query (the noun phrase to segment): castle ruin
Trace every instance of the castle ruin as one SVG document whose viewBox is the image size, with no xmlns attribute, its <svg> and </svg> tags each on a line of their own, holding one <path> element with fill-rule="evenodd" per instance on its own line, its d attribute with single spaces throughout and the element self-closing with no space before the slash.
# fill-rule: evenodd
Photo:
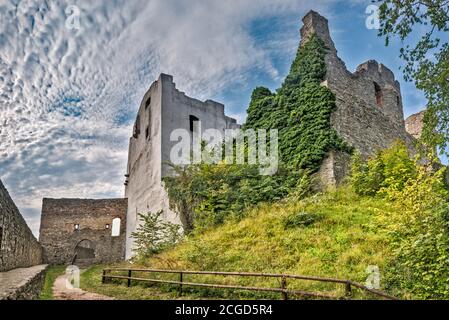
<svg viewBox="0 0 449 320">
<path fill-rule="evenodd" d="M 348 71 L 343 61 L 338 57 L 336 48 L 330 34 L 327 19 L 312 10 L 303 19 L 304 24 L 301 30 L 301 45 L 305 43 L 311 35 L 315 34 L 323 40 L 328 49 L 325 59 L 327 71 L 326 80 L 322 83 L 335 94 L 337 108 L 331 117 L 332 126 L 343 140 L 360 152 L 362 157 L 367 158 L 379 150 L 386 149 L 398 140 L 403 140 L 412 151 L 415 138 L 406 131 L 404 117 L 401 90 L 399 82 L 395 80 L 393 72 L 383 65 L 373 60 L 368 61 L 359 65 L 354 73 Z M 340 184 L 348 172 L 349 155 L 341 152 L 332 151 L 328 155 L 321 166 L 320 175 L 323 186 Z"/>
<path fill-rule="evenodd" d="M 45 259 L 48 263 L 58 265 L 73 265 L 81 266 L 93 264 L 117 262 L 123 260 L 125 255 L 125 234 L 127 203 L 127 199 L 48 199 L 43 199 L 39 241 L 45 249 Z"/>
<path fill-rule="evenodd" d="M 142 99 L 129 143 L 128 161 L 125 185 L 125 198 L 120 200 L 44 199 L 43 206 L 40 238 L 48 260 L 53 263 L 68 263 L 76 256 L 95 262 L 114 261 L 124 258 L 129 259 L 133 256 L 134 241 L 132 235 L 139 226 L 138 214 L 155 213 L 162 210 L 164 220 L 182 224 L 181 217 L 170 209 L 168 196 L 162 178 L 173 174 L 168 165 L 171 149 L 177 142 L 170 134 L 175 130 L 181 128 L 193 133 L 195 122 L 201 121 L 200 134 L 208 129 L 217 129 L 222 132 L 227 129 L 241 128 L 235 120 L 225 115 L 224 105 L 210 100 L 202 101 L 190 97 L 177 89 L 172 76 L 162 74 L 151 86 Z M 410 120 L 404 121 L 403 106 L 400 86 L 392 71 L 383 65 L 371 60 L 360 65 L 355 72 L 348 71 L 344 63 L 339 57 L 329 31 L 328 20 L 311 10 L 304 18 L 301 33 L 301 46 L 314 34 L 321 38 L 329 49 L 325 58 L 327 73 L 323 86 L 327 86 L 335 95 L 337 107 L 331 117 L 331 124 L 341 138 L 367 158 L 379 150 L 387 148 L 398 139 L 404 141 L 411 150 L 422 129 L 422 116 L 412 116 Z M 331 150 L 324 160 L 318 173 L 323 186 L 337 186 L 347 174 L 349 165 L 349 154 Z M 121 232 L 118 238 L 112 237 L 112 221 L 118 218 L 121 222 Z"/>
<path fill-rule="evenodd" d="M 175 223 L 182 224 L 181 218 L 170 209 L 168 196 L 161 180 L 172 173 L 169 163 L 171 149 L 178 141 L 173 141 L 170 136 L 173 131 L 179 129 L 184 129 L 189 131 L 200 130 L 199 135 L 208 129 L 218 129 L 224 133 L 225 129 L 240 128 L 235 119 L 226 116 L 223 104 L 210 100 L 202 101 L 189 97 L 177 89 L 172 76 L 161 74 L 145 95 L 141 103 L 135 123 L 132 137 L 130 138 L 127 170 L 125 186 L 125 196 L 128 200 L 126 258 L 132 257 L 133 241 L 132 234 L 140 224 L 138 214 L 155 213 L 163 209 L 163 219 Z M 194 123 L 200 121 L 201 128 L 195 128 Z"/>
<path fill-rule="evenodd" d="M 237 129 L 241 127 L 235 120 L 225 115 L 224 105 L 211 100 L 201 101 L 190 97 L 177 89 L 172 76 L 161 74 L 144 96 L 140 105 L 130 140 L 125 186 L 125 197 L 121 199 L 43 199 L 40 233 L 40 244 L 35 238 L 0 180 L 0 272 L 37 265 L 47 262 L 54 264 L 86 264 L 114 262 L 133 257 L 134 241 L 132 235 L 139 226 L 138 214 L 154 213 L 162 210 L 164 220 L 183 225 L 182 218 L 170 209 L 168 196 L 162 180 L 173 172 L 168 164 L 172 148 L 178 141 L 170 136 L 175 129 L 184 129 L 192 133 L 198 129 L 193 123 L 201 121 L 200 134 L 209 129 L 216 129 L 224 133 L 225 129 Z M 422 134 L 423 111 L 404 120 L 401 88 L 392 71 L 372 59 L 358 66 L 355 72 L 348 71 L 344 62 L 340 59 L 330 34 L 327 20 L 312 10 L 303 19 L 301 31 L 301 46 L 314 34 L 323 40 L 328 49 L 325 59 L 327 73 L 322 85 L 327 87 L 335 94 L 337 107 L 331 117 L 331 124 L 341 138 L 366 158 L 389 146 L 397 140 L 402 140 L 413 152 L 415 140 Z M 324 160 L 318 173 L 323 186 L 335 186 L 342 182 L 349 170 L 349 154 L 337 151 L 330 151 Z M 40 268 L 32 286 L 38 288 L 42 285 L 44 268 Z"/>
</svg>

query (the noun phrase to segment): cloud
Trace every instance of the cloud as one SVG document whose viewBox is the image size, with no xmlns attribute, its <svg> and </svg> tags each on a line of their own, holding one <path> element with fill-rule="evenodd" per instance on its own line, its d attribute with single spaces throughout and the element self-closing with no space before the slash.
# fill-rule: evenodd
<svg viewBox="0 0 449 320">
<path fill-rule="evenodd" d="M 245 83 L 248 75 L 257 70 L 273 78 L 278 77 L 278 70 L 273 66 L 271 54 L 291 50 L 296 40 L 278 33 L 260 44 L 248 28 L 253 20 L 277 16 L 295 16 L 299 19 L 309 8 L 308 1 L 288 0 L 277 1 L 267 0 L 256 1 L 246 0 L 225 1 L 195 0 L 184 1 L 166 0 L 126 0 L 67 1 L 0 0 L 0 176 L 36 234 L 38 229 L 41 202 L 43 197 L 123 197 L 123 176 L 126 167 L 128 138 L 138 105 L 145 91 L 160 72 L 174 74 L 178 87 L 190 95 L 204 99 L 236 83 Z M 322 1 L 314 7 L 324 11 L 329 1 Z M 66 28 L 75 24 L 78 8 L 80 29 Z"/>
</svg>

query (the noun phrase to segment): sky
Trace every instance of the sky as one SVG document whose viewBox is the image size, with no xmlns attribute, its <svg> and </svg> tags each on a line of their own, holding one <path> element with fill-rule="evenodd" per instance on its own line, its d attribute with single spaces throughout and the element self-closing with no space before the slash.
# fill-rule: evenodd
<svg viewBox="0 0 449 320">
<path fill-rule="evenodd" d="M 334 0 L 307 1 L 299 0 L 91 0 L 0 0 L 0 177 L 34 233 L 38 235 L 42 198 L 100 198 L 123 197 L 128 144 L 137 110 L 143 95 L 160 73 L 172 74 L 178 88 L 190 96 L 204 100 L 211 99 L 225 103 L 226 114 L 244 122 L 251 93 L 256 86 L 266 86 L 273 90 L 279 87 L 288 72 L 297 49 L 302 17 L 312 8 L 328 18 L 332 35 L 339 54 L 351 72 L 363 61 L 376 59 L 394 71 L 401 84 L 406 117 L 421 110 L 426 104 L 423 94 L 410 83 L 403 81 L 400 69 L 399 49 L 402 44 L 397 40 L 387 48 L 375 30 L 366 28 L 366 9 L 372 0 Z"/>
</svg>

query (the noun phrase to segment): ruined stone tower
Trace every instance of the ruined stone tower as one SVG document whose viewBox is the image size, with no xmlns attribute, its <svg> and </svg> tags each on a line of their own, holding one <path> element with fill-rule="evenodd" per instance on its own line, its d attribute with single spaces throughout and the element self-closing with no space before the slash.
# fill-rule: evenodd
<svg viewBox="0 0 449 320">
<path fill-rule="evenodd" d="M 132 234 L 139 225 L 138 214 L 152 212 L 164 211 L 163 219 L 180 224 L 180 216 L 170 210 L 168 197 L 161 180 L 171 172 L 166 164 L 170 159 L 170 152 L 176 141 L 171 141 L 170 136 L 174 129 L 183 129 L 192 130 L 192 121 L 202 121 L 202 131 L 212 128 L 222 130 L 239 127 L 234 119 L 225 116 L 223 104 L 208 100 L 204 102 L 188 97 L 176 89 L 172 76 L 161 74 L 158 80 L 153 83 L 141 102 L 130 143 L 126 181 L 125 196 L 128 200 L 126 258 L 132 257 L 133 241 Z M 325 58 L 327 70 L 326 80 L 321 84 L 326 86 L 335 94 L 337 109 L 332 115 L 332 126 L 345 141 L 356 149 L 366 158 L 379 150 L 387 148 L 398 139 L 403 140 L 412 150 L 414 138 L 406 131 L 404 119 L 400 85 L 391 70 L 373 60 L 361 64 L 354 73 L 348 71 L 343 61 L 338 57 L 336 48 L 329 32 L 328 21 L 316 12 L 310 11 L 303 19 L 304 25 L 301 30 L 301 45 L 307 41 L 313 33 L 323 40 L 329 50 Z M 349 155 L 341 152 L 331 151 L 325 159 L 319 173 L 324 186 L 335 185 L 341 182 L 347 173 L 349 165 Z"/>
<path fill-rule="evenodd" d="M 337 108 L 331 118 L 332 126 L 345 141 L 359 151 L 364 158 L 374 154 L 378 150 L 387 148 L 397 140 L 403 140 L 412 151 L 414 138 L 406 131 L 403 110 L 401 91 L 399 82 L 395 80 L 393 72 L 383 65 L 373 60 L 368 61 L 358 66 L 355 72 L 348 71 L 343 61 L 338 57 L 336 48 L 329 32 L 328 21 L 316 12 L 310 11 L 303 19 L 304 24 L 301 30 L 301 45 L 305 43 L 311 35 L 315 34 L 324 41 L 329 50 L 325 59 L 327 71 L 326 78 L 322 85 L 326 86 L 335 94 Z M 329 153 L 322 165 L 320 172 L 321 180 L 324 185 L 335 185 L 341 182 L 348 171 L 349 155 L 334 151 Z"/>
<path fill-rule="evenodd" d="M 182 92 L 178 91 L 171 75 L 161 74 L 144 96 L 139 109 L 129 147 L 128 163 L 125 186 L 125 198 L 128 198 L 126 255 L 127 259 L 132 256 L 133 242 L 132 233 L 136 231 L 139 224 L 138 214 L 155 213 L 163 209 L 163 219 L 176 223 L 181 223 L 180 217 L 170 210 L 168 197 L 163 185 L 162 179 L 171 173 L 169 165 L 171 148 L 178 142 L 177 137 L 171 138 L 172 131 L 179 129 L 184 129 L 188 131 L 193 131 L 193 122 L 200 121 L 202 133 L 208 129 L 217 129 L 223 131 L 230 128 L 238 128 L 239 126 L 234 119 L 225 116 L 223 104 L 210 100 L 204 102 L 187 96 Z"/>
</svg>

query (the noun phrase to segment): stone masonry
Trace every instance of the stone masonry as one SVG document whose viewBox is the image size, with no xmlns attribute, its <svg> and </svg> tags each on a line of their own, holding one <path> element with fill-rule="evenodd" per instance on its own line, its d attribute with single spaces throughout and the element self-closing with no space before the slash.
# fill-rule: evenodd
<svg viewBox="0 0 449 320">
<path fill-rule="evenodd" d="M 421 112 L 414 114 L 407 118 L 405 123 L 406 129 L 411 135 L 417 139 L 421 138 L 423 127 L 423 123 L 425 111 L 421 111 Z"/>
<path fill-rule="evenodd" d="M 192 132 L 192 121 L 201 121 L 201 133 L 208 129 L 217 129 L 223 132 L 229 128 L 240 128 L 235 119 L 226 116 L 223 104 L 210 100 L 202 101 L 190 97 L 177 89 L 172 76 L 161 74 L 153 84 L 143 98 L 137 116 L 132 137 L 130 138 L 125 196 L 128 200 L 127 229 L 127 244 L 126 257 L 131 258 L 134 240 L 131 235 L 139 225 L 138 214 L 155 213 L 163 209 L 163 219 L 176 223 L 182 224 L 182 218 L 170 210 L 168 197 L 163 185 L 163 177 L 171 174 L 170 168 L 167 164 L 170 160 L 170 153 L 173 146 L 178 142 L 177 137 L 173 141 L 170 136 L 175 129 L 184 129 L 188 132 Z"/>
<path fill-rule="evenodd" d="M 40 233 L 40 241 L 44 249 L 45 257 L 49 263 L 61 265 L 72 263 L 81 266 L 98 263 L 107 263 L 120 261 L 124 259 L 125 249 L 125 234 L 127 203 L 127 199 L 92 200 L 88 199 L 43 199 Z"/>
<path fill-rule="evenodd" d="M 39 265 L 27 268 L 19 268 L 5 272 L 0 272 L 0 300 L 38 300 L 40 297 L 42 289 L 44 285 L 47 265 Z"/>
<path fill-rule="evenodd" d="M 1 181 L 0 182 L 0 272 L 7 271 L 16 268 L 24 268 L 41 264 L 42 262 L 42 248 L 32 233 Z"/>
<path fill-rule="evenodd" d="M 414 137 L 406 131 L 403 110 L 401 91 L 399 82 L 395 80 L 393 72 L 383 65 L 373 60 L 368 61 L 358 66 L 355 72 L 348 71 L 343 61 L 338 57 L 336 48 L 329 32 L 328 20 L 311 10 L 303 19 L 304 24 L 301 30 L 301 45 L 305 43 L 311 35 L 315 34 L 323 40 L 329 50 L 325 59 L 327 71 L 326 80 L 322 83 L 335 94 L 337 109 L 332 115 L 332 126 L 343 139 L 361 153 L 362 157 L 366 158 L 373 155 L 376 151 L 388 148 L 393 143 L 398 140 L 403 140 L 412 152 L 414 148 Z M 321 182 L 326 186 L 340 184 L 348 172 L 349 155 L 333 151 L 326 158 L 320 171 Z"/>
<path fill-rule="evenodd" d="M 172 76 L 161 74 L 144 96 L 140 105 L 129 144 L 128 162 L 125 185 L 125 199 L 108 200 L 44 199 L 41 226 L 41 240 L 50 263 L 69 263 L 76 253 L 78 258 L 98 262 L 118 261 L 125 256 L 127 260 L 133 256 L 134 242 L 132 235 L 140 224 L 138 215 L 163 211 L 163 219 L 175 223 L 182 224 L 184 219 L 170 209 L 168 196 L 163 183 L 163 178 L 172 174 L 169 164 L 172 147 L 178 143 L 180 136 L 172 136 L 175 131 L 182 129 L 187 132 L 201 134 L 208 129 L 216 129 L 223 133 L 227 129 L 241 128 L 235 120 L 225 115 L 223 104 L 211 100 L 201 101 L 190 97 L 177 89 Z M 383 65 L 371 60 L 359 65 L 355 72 L 348 71 L 343 61 L 338 57 L 336 48 L 329 32 L 328 20 L 311 10 L 303 19 L 304 25 L 301 30 L 301 46 L 314 34 L 322 39 L 328 48 L 325 60 L 327 71 L 326 80 L 321 84 L 328 87 L 335 94 L 337 107 L 331 117 L 332 126 L 341 138 L 367 158 L 398 140 L 403 140 L 412 152 L 421 117 L 408 121 L 407 128 L 412 134 L 407 133 L 404 117 L 400 84 L 395 79 L 393 72 Z M 349 154 L 331 150 L 324 160 L 319 175 L 322 186 L 334 186 L 342 182 L 349 170 Z M 115 216 L 121 219 L 121 232 L 118 238 L 112 238 L 108 227 Z M 124 253 L 125 222 L 126 226 L 126 249 Z M 192 125 L 201 122 L 199 129 Z"/>
</svg>

